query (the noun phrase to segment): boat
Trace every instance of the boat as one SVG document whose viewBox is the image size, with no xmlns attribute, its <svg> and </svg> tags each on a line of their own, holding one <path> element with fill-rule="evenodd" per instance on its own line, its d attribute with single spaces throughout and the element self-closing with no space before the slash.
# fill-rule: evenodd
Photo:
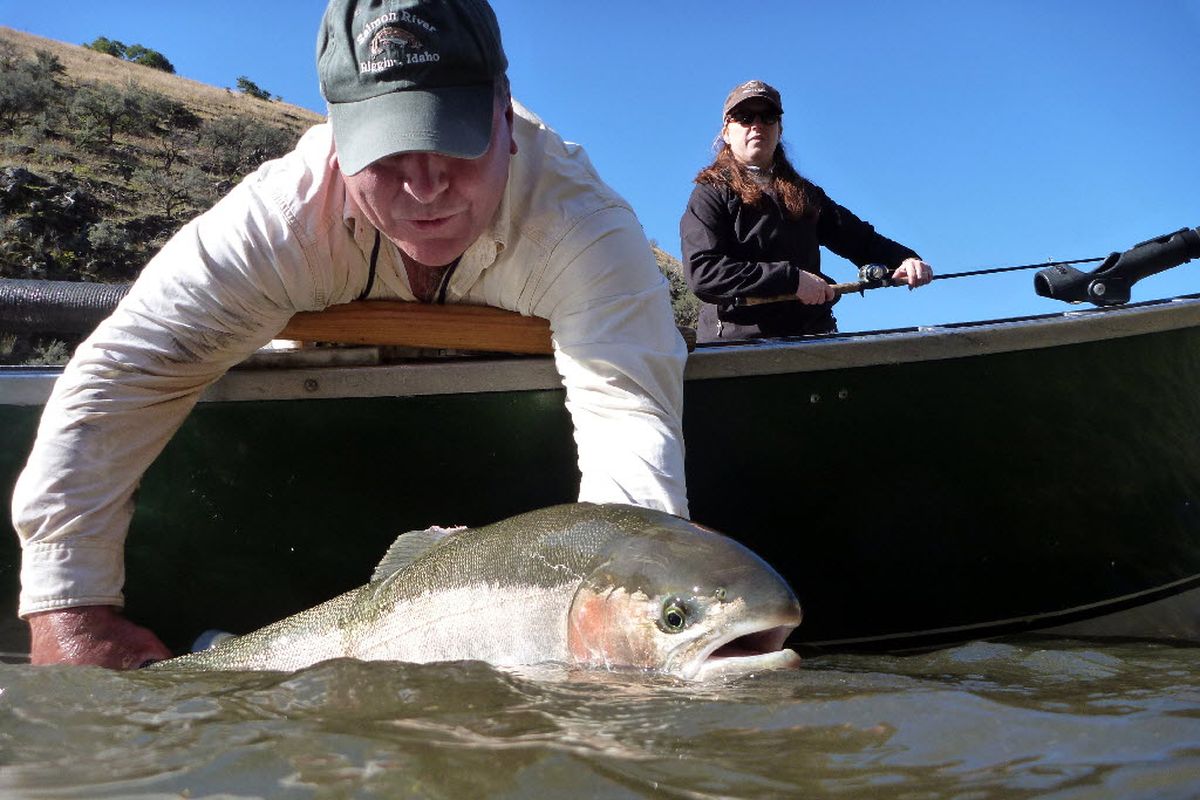
<svg viewBox="0 0 1200 800">
<path fill-rule="evenodd" d="M 1200 623 L 1200 294 L 992 321 L 703 345 L 691 351 L 686 370 L 684 431 L 692 519 L 745 541 L 795 588 L 806 615 L 792 642 L 803 649 L 906 650 L 1014 633 L 1040 632 L 1197 640 Z M 180 652 L 205 628 L 244 632 L 362 584 L 398 532 L 438 524 L 484 524 L 525 510 L 574 500 L 578 482 L 573 440 L 558 375 L 549 356 L 454 351 L 431 361 L 421 352 L 364 345 L 260 353 L 212 386 L 144 478 L 127 545 L 126 613 Z M 0 368 L 0 492 L 9 498 L 59 367 Z M 0 539 L 0 650 L 15 659 L 28 652 L 26 626 L 15 619 L 19 564 L 16 536 Z M 1058 284 L 1038 289 L 1098 296 L 1095 274 L 1060 272 Z"/>
</svg>

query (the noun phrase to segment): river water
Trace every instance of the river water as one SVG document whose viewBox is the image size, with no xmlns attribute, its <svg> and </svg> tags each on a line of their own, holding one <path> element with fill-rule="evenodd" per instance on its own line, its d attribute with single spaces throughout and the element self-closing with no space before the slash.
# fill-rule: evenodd
<svg viewBox="0 0 1200 800">
<path fill-rule="evenodd" d="M 613 797 L 1086 798 L 1188 798 L 1200 796 L 1200 649 L 1153 643 L 1107 643 L 1031 639 L 975 643 L 911 656 L 823 655 L 807 658 L 801 670 L 760 674 L 725 683 L 697 685 L 639 675 L 569 671 L 551 667 L 509 673 L 475 662 L 426 665 L 332 661 L 293 673 L 116 673 L 93 668 L 0 666 L 0 797 L 71 798 Z"/>
</svg>

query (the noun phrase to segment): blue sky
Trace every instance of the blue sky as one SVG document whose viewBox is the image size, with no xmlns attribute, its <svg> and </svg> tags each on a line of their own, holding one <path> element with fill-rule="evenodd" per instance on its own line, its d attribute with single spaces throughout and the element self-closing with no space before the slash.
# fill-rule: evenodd
<svg viewBox="0 0 1200 800">
<path fill-rule="evenodd" d="M 514 94 L 566 138 L 583 144 L 603 177 L 634 205 L 651 240 L 679 256 L 678 225 L 695 173 L 711 158 L 722 98 L 738 82 L 758 77 L 780 88 L 785 103 L 784 139 L 800 171 L 880 231 L 918 250 L 941 273 L 1058 259 L 1097 257 L 1174 229 L 1200 226 L 1200 0 L 994 0 L 908 0 L 900 2 L 769 0 L 755 4 L 674 0 L 580 3 L 557 0 L 494 0 L 509 58 Z M 0 0 L 0 24 L 78 44 L 102 35 L 162 51 L 184 76 L 219 86 L 234 86 L 240 74 L 297 105 L 323 111 L 313 63 L 314 40 L 324 0 L 214 0 L 186 4 L 163 0 L 67 0 L 46 4 Z M 836 311 L 843 330 L 873 329 L 1060 311 L 1068 307 L 1033 294 L 1031 270 L 1002 276 L 940 280 L 919 291 L 880 290 L 842 299 Z M 1134 301 L 1200 290 L 1200 261 L 1137 284 Z M 853 279 L 852 266 L 827 253 L 824 269 L 838 280 Z"/>
</svg>

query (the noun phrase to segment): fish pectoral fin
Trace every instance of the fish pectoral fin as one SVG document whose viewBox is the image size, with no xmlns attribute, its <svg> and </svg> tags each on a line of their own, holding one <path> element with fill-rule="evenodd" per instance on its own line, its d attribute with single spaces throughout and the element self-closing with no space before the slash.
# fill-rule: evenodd
<svg viewBox="0 0 1200 800">
<path fill-rule="evenodd" d="M 428 529 L 406 532 L 397 537 L 377 566 L 371 578 L 372 582 L 384 579 L 394 574 L 463 531 L 468 529 L 464 526 L 445 528 L 438 526 L 433 526 Z"/>
</svg>

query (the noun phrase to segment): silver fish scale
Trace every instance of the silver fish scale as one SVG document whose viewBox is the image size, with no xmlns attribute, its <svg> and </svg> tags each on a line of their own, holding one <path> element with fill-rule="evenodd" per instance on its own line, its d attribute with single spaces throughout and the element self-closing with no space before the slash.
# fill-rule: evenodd
<svg viewBox="0 0 1200 800">
<path fill-rule="evenodd" d="M 614 540 L 645 530 L 646 522 L 634 509 L 616 506 L 604 507 L 605 513 L 602 518 L 575 505 L 557 507 L 540 513 L 522 515 L 457 535 L 401 570 L 404 586 L 396 596 L 407 598 L 481 582 L 504 586 L 526 586 L 547 589 L 568 582 L 577 582 L 592 569 L 598 556 L 603 554 Z"/>
</svg>

